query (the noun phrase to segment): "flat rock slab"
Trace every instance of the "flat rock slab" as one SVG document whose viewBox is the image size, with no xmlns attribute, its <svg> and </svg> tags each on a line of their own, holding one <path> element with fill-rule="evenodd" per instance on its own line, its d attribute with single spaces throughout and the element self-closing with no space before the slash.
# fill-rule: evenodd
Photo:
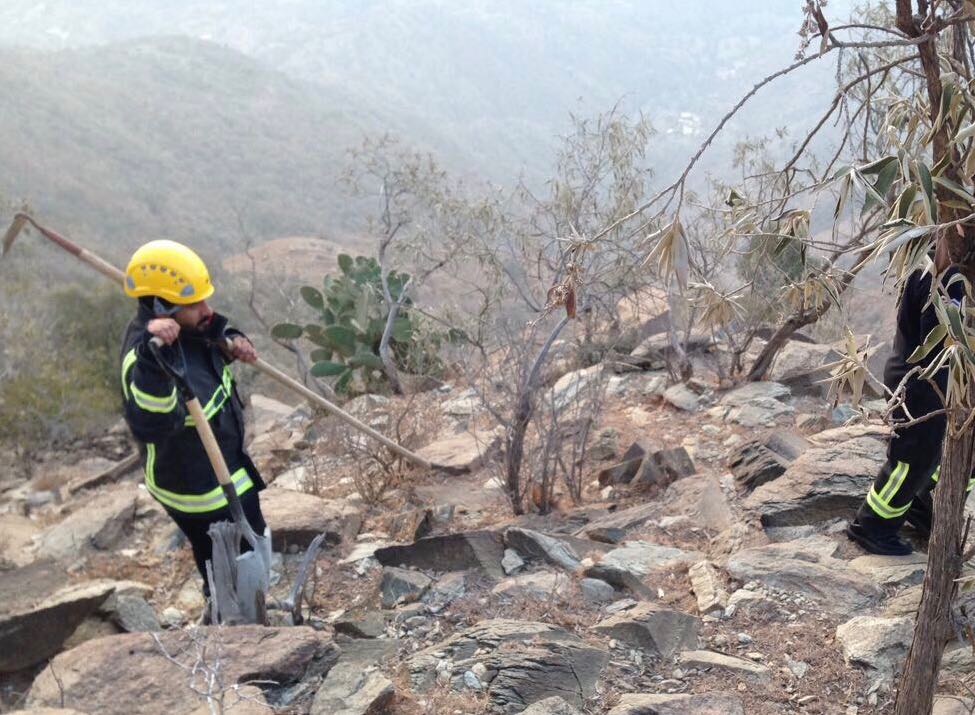
<svg viewBox="0 0 975 715">
<path fill-rule="evenodd" d="M 542 572 L 515 576 L 507 578 L 498 583 L 492 590 L 495 595 L 510 596 L 517 596 L 544 600 L 549 598 L 566 596 L 570 591 L 572 580 L 567 575 L 560 573 L 548 573 Z"/>
<path fill-rule="evenodd" d="M 652 603 L 641 603 L 630 609 L 608 617 L 594 626 L 593 630 L 602 635 L 616 639 L 632 647 L 644 649 L 664 658 L 670 658 L 679 651 L 698 647 L 701 622 L 697 617 Z"/>
<path fill-rule="evenodd" d="M 522 711 L 522 715 L 583 715 L 582 711 L 570 704 L 560 697 L 555 696 L 538 701 Z"/>
<path fill-rule="evenodd" d="M 738 387 L 724 394 L 718 407 L 714 408 L 716 414 L 724 419 L 749 427 L 773 426 L 778 418 L 794 413 L 794 408 L 781 401 L 789 397 L 792 391 L 786 386 L 775 382 L 751 382 Z"/>
<path fill-rule="evenodd" d="M 416 451 L 418 455 L 431 463 L 448 467 L 473 471 L 481 465 L 485 459 L 498 445 L 501 437 L 500 429 L 491 431 L 479 431 L 444 437 Z"/>
<path fill-rule="evenodd" d="M 585 536 L 589 531 L 610 530 L 620 530 L 624 533 L 640 527 L 649 522 L 659 517 L 661 513 L 661 505 L 654 503 L 647 503 L 613 512 L 591 522 L 576 532 L 577 536 Z"/>
<path fill-rule="evenodd" d="M 573 572 L 581 565 L 579 556 L 569 543 L 556 537 L 528 529 L 516 527 L 510 527 L 505 531 L 504 536 L 505 545 L 517 551 L 520 556 L 530 559 L 540 560 Z"/>
<path fill-rule="evenodd" d="M 498 619 L 485 621 L 456 633 L 445 641 L 411 656 L 407 662 L 413 688 L 420 690 L 429 689 L 437 681 L 438 671 L 445 672 L 456 689 L 464 689 L 464 674 L 479 664 L 493 676 L 482 685 L 493 706 L 503 712 L 515 713 L 523 711 L 526 706 L 556 695 L 578 708 L 593 694 L 601 673 L 609 659 L 607 652 L 558 627 L 549 624 Z"/>
<path fill-rule="evenodd" d="M 884 556 L 871 554 L 858 557 L 849 562 L 849 568 L 872 577 L 880 586 L 911 586 L 920 584 L 923 580 L 927 562 L 926 554 L 916 552 L 905 556 Z"/>
<path fill-rule="evenodd" d="M 886 458 L 886 445 L 880 440 L 867 435 L 835 444 L 811 447 L 796 459 L 780 477 L 756 488 L 745 502 L 745 506 L 760 515 L 763 526 L 770 527 L 812 524 L 838 517 L 850 517 L 862 501 Z"/>
<path fill-rule="evenodd" d="M 743 706 L 739 698 L 731 694 L 719 693 L 702 693 L 693 695 L 679 694 L 674 695 L 664 694 L 624 694 L 616 707 L 609 711 L 608 715 L 746 715 Z"/>
<path fill-rule="evenodd" d="M 28 598 L 22 597 L 19 609 L 0 616 L 0 672 L 13 672 L 41 663 L 59 651 L 82 622 L 97 611 L 115 591 L 117 582 L 105 580 L 65 586 L 56 590 L 48 597 L 32 604 Z"/>
<path fill-rule="evenodd" d="M 680 654 L 679 661 L 684 666 L 692 668 L 722 671 L 744 676 L 750 676 L 763 679 L 768 678 L 770 674 L 769 668 L 763 665 L 744 658 L 706 650 L 704 651 L 685 651 Z"/>
<path fill-rule="evenodd" d="M 377 549 L 374 555 L 381 565 L 410 567 L 428 571 L 464 571 L 470 569 L 477 569 L 494 578 L 502 578 L 504 574 L 501 565 L 504 552 L 504 544 L 502 534 L 492 531 L 473 531 L 430 537 L 418 540 L 412 544 L 391 546 Z"/>
<path fill-rule="evenodd" d="M 201 647 L 206 644 L 208 653 L 221 652 L 221 677 L 226 685 L 255 680 L 273 681 L 283 687 L 299 681 L 311 667 L 317 672 L 327 672 L 338 659 L 338 650 L 329 638 L 308 627 L 268 628 L 257 626 L 240 626 L 231 628 L 202 627 L 188 631 L 169 631 L 159 634 L 125 634 L 88 641 L 74 649 L 60 654 L 35 678 L 27 702 L 32 706 L 51 706 L 64 704 L 82 711 L 102 715 L 132 715 L 136 703 L 152 704 L 143 711 L 181 715 L 195 712 L 201 705 L 200 696 L 191 689 L 187 673 L 163 654 L 163 650 L 184 665 L 191 666 L 198 660 Z"/>
<path fill-rule="evenodd" d="M 354 638 L 375 639 L 385 634 L 385 617 L 380 611 L 371 611 L 359 616 L 346 616 L 341 618 L 333 624 L 335 633 L 349 636 Z"/>
<path fill-rule="evenodd" d="M 931 715 L 970 715 L 975 707 L 975 702 L 970 698 L 956 696 L 947 695 L 936 697 Z"/>
<path fill-rule="evenodd" d="M 656 569 L 673 567 L 686 563 L 693 563 L 703 558 L 700 552 L 686 551 L 672 547 L 663 546 L 643 541 L 631 541 L 622 546 L 606 553 L 601 560 L 601 565 L 613 567 L 626 571 L 638 576 L 643 576 Z"/>
<path fill-rule="evenodd" d="M 62 521 L 47 528 L 37 538 L 37 553 L 39 557 L 60 560 L 68 560 L 76 558 L 87 549 L 110 549 L 121 542 L 135 518 L 138 500 L 138 489 L 133 483 L 117 487 L 108 493 L 101 493 L 92 496 L 78 505 L 74 512 Z"/>
<path fill-rule="evenodd" d="M 768 587 L 804 595 L 818 603 L 821 607 L 841 613 L 874 604 L 883 594 L 871 577 L 850 568 L 847 562 L 832 557 L 837 543 L 823 537 L 810 537 L 803 539 L 742 550 L 730 556 L 725 567 L 731 576 L 743 582 L 756 580 Z"/>
<path fill-rule="evenodd" d="M 340 662 L 330 670 L 315 696 L 311 710 L 311 715 L 370 715 L 387 711 L 395 698 L 395 689 L 391 681 L 375 668 L 362 668 L 360 664 Z"/>
<path fill-rule="evenodd" d="M 325 533 L 328 544 L 348 543 L 354 540 L 361 526 L 362 516 L 358 510 L 348 506 L 336 507 L 326 500 L 314 495 L 282 488 L 265 490 L 261 495 L 261 509 L 272 535 L 272 548 L 279 552 L 292 545 L 305 549 L 320 533 Z"/>
</svg>

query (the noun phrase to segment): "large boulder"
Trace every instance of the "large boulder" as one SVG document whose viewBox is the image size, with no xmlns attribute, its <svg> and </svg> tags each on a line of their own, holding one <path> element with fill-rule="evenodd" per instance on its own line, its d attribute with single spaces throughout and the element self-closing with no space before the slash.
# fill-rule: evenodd
<svg viewBox="0 0 975 715">
<path fill-rule="evenodd" d="M 698 648 L 701 622 L 697 617 L 652 603 L 640 603 L 632 608 L 608 617 L 594 626 L 593 631 L 618 640 L 632 647 L 650 651 L 653 655 L 669 659 L 681 650 Z"/>
<path fill-rule="evenodd" d="M 10 597 L 0 601 L 0 672 L 11 672 L 24 669 L 44 661 L 59 651 L 82 622 L 95 613 L 115 591 L 117 582 L 105 580 L 64 586 L 45 597 L 27 583 L 19 594 L 4 594 Z M 43 564 L 21 570 L 21 574 L 14 574 L 14 578 L 19 579 L 38 571 L 38 576 L 43 578 L 44 574 L 39 572 Z"/>
<path fill-rule="evenodd" d="M 696 694 L 624 694 L 618 705 L 609 711 L 608 715 L 746 715 L 739 697 L 730 694 L 720 693 L 700 693 Z"/>
<path fill-rule="evenodd" d="M 501 565 L 504 554 L 504 542 L 501 534 L 493 531 L 473 531 L 423 538 L 411 544 L 390 546 L 376 549 L 373 556 L 384 566 L 395 566 L 410 567 L 426 571 L 462 571 L 470 569 L 477 569 L 494 578 L 502 578 L 504 574 Z"/>
<path fill-rule="evenodd" d="M 60 560 L 68 560 L 76 558 L 89 548 L 103 550 L 113 548 L 123 541 L 135 518 L 138 504 L 138 490 L 135 484 L 124 484 L 109 491 L 95 494 L 80 503 L 64 520 L 45 529 L 37 538 L 37 553 L 39 557 Z"/>
<path fill-rule="evenodd" d="M 298 682 L 309 672 L 326 673 L 338 659 L 338 650 L 328 637 L 308 627 L 268 628 L 260 626 L 241 626 L 232 628 L 205 627 L 183 631 L 169 631 L 158 634 L 132 633 L 91 640 L 59 655 L 35 678 L 27 700 L 31 706 L 64 705 L 100 715 L 122 715 L 166 713 L 173 715 L 189 715 L 206 703 L 192 687 L 200 685 L 199 676 L 194 680 L 188 671 L 193 667 L 214 669 L 219 658 L 220 679 L 227 690 L 249 681 L 273 681 L 279 689 Z"/>
<path fill-rule="evenodd" d="M 844 517 L 851 516 L 862 501 L 886 458 L 886 444 L 872 436 L 862 436 L 821 446 L 812 446 L 797 458 L 779 478 L 755 488 L 744 504 L 758 513 L 764 526 L 786 526 L 812 524 L 839 516 Z"/>
<path fill-rule="evenodd" d="M 740 550 L 728 559 L 726 569 L 731 576 L 743 582 L 755 580 L 770 588 L 802 595 L 814 601 L 824 608 L 839 613 L 868 606 L 880 599 L 881 591 L 872 578 L 849 567 L 848 563 L 832 556 L 837 547 L 836 543 L 825 537 L 810 537 L 803 539 Z"/>
<path fill-rule="evenodd" d="M 268 489 L 261 493 L 261 508 L 267 524 L 271 531 L 273 549 L 280 552 L 290 545 L 305 549 L 315 537 L 322 533 L 326 533 L 326 541 L 331 544 L 352 542 L 358 533 L 362 522 L 362 515 L 358 510 L 347 505 L 333 506 L 331 502 L 313 495 L 287 489 Z"/>
<path fill-rule="evenodd" d="M 608 661 L 608 653 L 561 628 L 550 624 L 497 619 L 485 621 L 460 631 L 441 643 L 421 651 L 406 660 L 413 688 L 426 691 L 441 678 L 458 690 L 471 686 L 470 672 L 480 689 L 486 692 L 493 706 L 503 712 L 521 712 L 530 704 L 556 695 L 575 706 L 582 706 L 585 700 L 593 694 L 601 673 Z M 473 673 L 483 673 L 483 680 Z"/>
</svg>

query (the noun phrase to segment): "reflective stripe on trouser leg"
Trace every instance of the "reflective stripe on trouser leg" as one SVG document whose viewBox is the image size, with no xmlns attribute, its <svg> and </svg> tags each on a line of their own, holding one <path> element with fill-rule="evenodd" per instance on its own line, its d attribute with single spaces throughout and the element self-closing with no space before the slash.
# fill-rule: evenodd
<svg viewBox="0 0 975 715">
<path fill-rule="evenodd" d="M 936 484 L 938 483 L 940 475 L 940 465 L 938 465 L 934 471 L 931 476 L 932 481 Z M 970 493 L 975 485 L 975 475 L 972 475 L 967 483 L 966 492 Z"/>
<path fill-rule="evenodd" d="M 915 489 L 904 489 L 905 482 L 910 472 L 910 466 L 904 462 L 897 462 L 887 479 L 879 488 L 877 482 L 873 485 L 868 493 L 866 501 L 870 509 L 877 516 L 883 519 L 897 519 L 904 516 L 910 507 L 914 494 Z M 905 503 L 903 496 L 908 497 Z"/>
</svg>

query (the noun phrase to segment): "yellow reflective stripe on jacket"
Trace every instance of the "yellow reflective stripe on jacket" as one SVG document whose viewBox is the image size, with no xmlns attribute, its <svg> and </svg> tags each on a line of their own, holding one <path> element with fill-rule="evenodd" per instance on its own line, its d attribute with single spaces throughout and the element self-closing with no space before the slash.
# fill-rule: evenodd
<svg viewBox="0 0 975 715">
<path fill-rule="evenodd" d="M 141 390 L 137 387 L 133 381 L 129 384 L 133 399 L 138 406 L 146 411 L 160 413 L 168 413 L 174 410 L 178 404 L 177 389 L 173 387 L 172 392 L 167 396 L 163 397 L 152 395 Z"/>
<path fill-rule="evenodd" d="M 220 411 L 227 400 L 229 396 L 223 385 L 218 385 L 207 405 L 203 407 L 204 414 L 208 422 L 216 414 Z M 185 426 L 195 426 L 195 422 L 191 415 L 185 418 Z"/>
<path fill-rule="evenodd" d="M 233 374 L 228 366 L 224 366 L 221 379 L 221 383 L 216 389 L 208 402 L 203 408 L 205 416 L 209 420 L 220 411 L 232 393 L 233 379 Z M 190 415 L 185 418 L 185 426 L 195 426 L 195 422 Z"/>
<path fill-rule="evenodd" d="M 121 380 L 123 389 L 123 393 L 126 400 L 129 398 L 127 381 L 127 373 L 135 363 L 137 359 L 136 349 L 132 347 L 125 355 L 122 362 L 121 371 Z"/>
<path fill-rule="evenodd" d="M 215 488 L 203 494 L 181 494 L 163 489 L 155 484 L 155 464 L 156 450 L 154 444 L 150 443 L 147 446 L 147 459 L 145 469 L 145 481 L 147 489 L 154 498 L 164 505 L 181 512 L 190 513 L 203 513 L 219 509 L 227 505 L 226 497 L 219 485 Z M 255 485 L 244 467 L 234 472 L 231 476 L 237 495 L 243 495 Z"/>
</svg>

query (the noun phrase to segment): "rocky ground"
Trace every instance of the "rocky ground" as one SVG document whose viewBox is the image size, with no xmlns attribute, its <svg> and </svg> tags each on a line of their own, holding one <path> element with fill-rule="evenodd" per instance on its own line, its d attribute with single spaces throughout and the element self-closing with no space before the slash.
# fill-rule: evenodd
<svg viewBox="0 0 975 715">
<path fill-rule="evenodd" d="M 392 432 L 407 409 L 415 422 L 410 437 L 429 459 L 472 468 L 468 475 L 372 473 L 362 466 L 363 444 L 307 410 L 253 395 L 250 450 L 271 482 L 261 499 L 274 537 L 277 581 L 272 595 L 284 596 L 310 539 L 325 531 L 329 545 L 316 564 L 301 626 L 273 611 L 270 627 L 195 627 L 203 605 L 190 554 L 169 520 L 140 485 L 141 472 L 123 463 L 131 448 L 121 426 L 93 444 L 36 466 L 34 480 L 0 482 L 0 709 L 55 713 L 313 713 L 317 715 L 514 713 L 634 715 L 820 713 L 859 715 L 889 712 L 894 679 L 911 639 L 926 557 L 866 557 L 841 532 L 883 461 L 885 427 L 846 408 L 830 409 L 808 372 L 833 358 L 831 347 L 794 342 L 779 359 L 769 381 L 718 391 L 716 379 L 673 385 L 665 372 L 651 369 L 613 373 L 607 365 L 566 374 L 550 389 L 556 403 L 597 384 L 606 391 L 598 427 L 591 435 L 583 504 L 575 505 L 563 493 L 551 514 L 513 517 L 492 475 L 491 452 L 499 433 L 481 413 L 476 393 L 449 385 L 407 400 L 359 397 L 349 409 L 378 428 Z M 973 649 L 958 642 L 945 655 L 937 714 L 969 713 Z M 377 501 L 377 480 L 393 481 Z"/>
</svg>

